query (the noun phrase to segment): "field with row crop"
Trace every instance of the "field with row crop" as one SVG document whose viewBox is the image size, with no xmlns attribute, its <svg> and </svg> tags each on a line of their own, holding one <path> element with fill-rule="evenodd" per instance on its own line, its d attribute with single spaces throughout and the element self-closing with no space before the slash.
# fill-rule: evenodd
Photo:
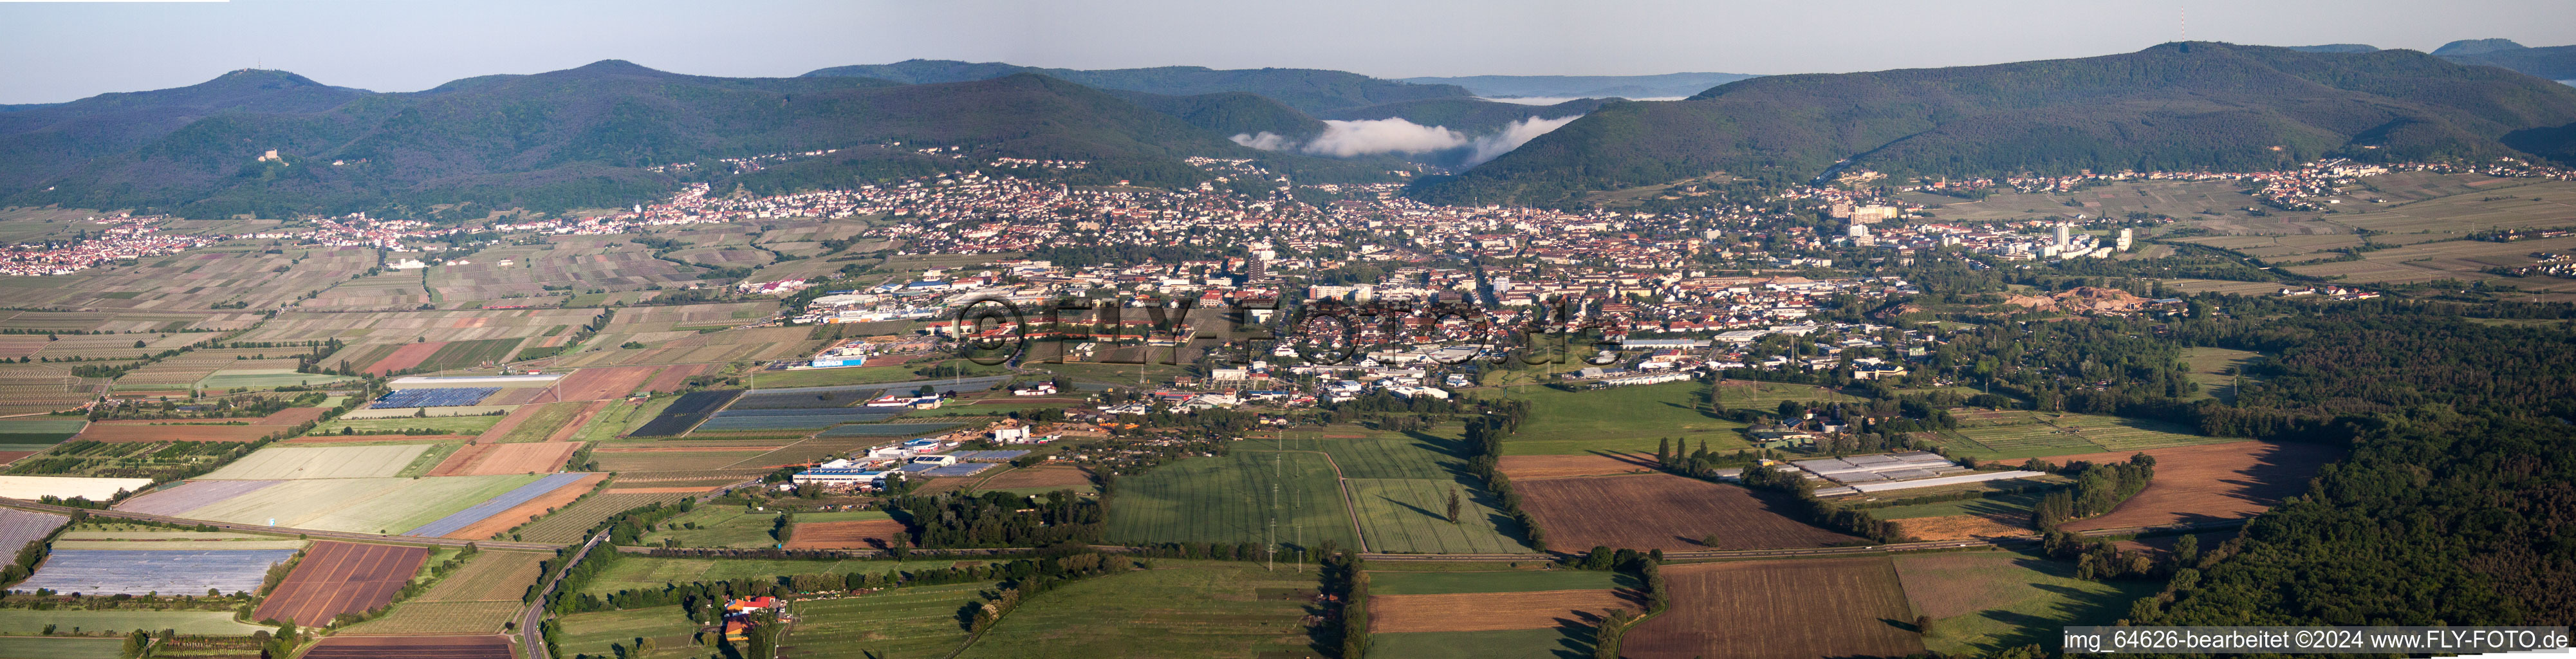
<svg viewBox="0 0 2576 659">
<path fill-rule="evenodd" d="M 1345 547 L 1358 547 L 1333 470 L 1323 455 L 1317 453 L 1237 451 L 1221 457 L 1184 459 L 1118 481 L 1116 505 L 1111 508 L 1106 540 L 1121 543 L 1200 542 L 1238 543 L 1267 541 L 1275 518 L 1284 542 L 1299 529 L 1310 544 L 1330 539 Z"/>
<path fill-rule="evenodd" d="M 1060 586 L 1026 601 L 959 656 L 963 659 L 1102 659 L 1146 656 L 1218 659 L 1257 659 L 1276 656 L 1306 656 L 1317 653 L 1308 627 L 1301 620 L 1309 603 L 1295 593 L 1311 593 L 1318 585 L 1316 573 L 1269 572 L 1256 565 L 1230 563 L 1138 571 L 1083 580 Z"/>
<path fill-rule="evenodd" d="M 956 648 L 967 636 L 958 619 L 959 608 L 979 598 L 978 593 L 995 585 L 990 582 L 902 588 L 834 599 L 802 601 L 798 606 L 799 622 L 781 642 L 782 650 L 793 652 L 793 656 L 827 659 L 878 659 L 884 657 L 935 657 Z"/>
</svg>

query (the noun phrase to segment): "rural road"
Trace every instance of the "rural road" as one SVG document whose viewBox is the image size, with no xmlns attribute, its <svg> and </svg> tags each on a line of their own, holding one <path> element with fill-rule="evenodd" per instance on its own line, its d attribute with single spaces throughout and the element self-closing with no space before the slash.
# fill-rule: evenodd
<svg viewBox="0 0 2576 659">
<path fill-rule="evenodd" d="M 545 615 L 546 601 L 572 566 L 577 564 L 595 547 L 606 540 L 609 530 L 602 530 L 583 544 L 580 552 L 563 566 L 548 574 L 546 582 L 528 608 L 522 612 L 518 626 L 522 649 L 528 659 L 541 659 L 548 656 L 545 652 L 541 623 Z"/>
</svg>

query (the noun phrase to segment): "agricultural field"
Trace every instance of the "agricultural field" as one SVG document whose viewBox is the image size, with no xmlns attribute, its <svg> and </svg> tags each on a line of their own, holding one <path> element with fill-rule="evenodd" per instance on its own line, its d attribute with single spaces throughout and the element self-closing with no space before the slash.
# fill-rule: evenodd
<svg viewBox="0 0 2576 659">
<path fill-rule="evenodd" d="M 1362 546 L 1353 534 L 1333 468 L 1322 454 L 1306 452 L 1262 452 L 1243 450 L 1219 457 L 1185 459 L 1119 480 L 1117 505 L 1111 508 L 1105 539 L 1117 543 L 1209 542 L 1261 542 L 1268 538 L 1274 514 L 1283 538 L 1295 530 L 1314 544 L 1329 539 L 1344 547 Z M 1275 508 L 1270 498 L 1275 488 L 1280 498 Z"/>
<path fill-rule="evenodd" d="M 553 507 L 571 502 L 606 478 L 603 474 L 573 473 L 556 473 L 546 475 L 446 516 L 406 531 L 404 535 L 466 539 L 486 538 L 540 516 Z"/>
<path fill-rule="evenodd" d="M 1318 652 L 1301 618 L 1308 614 L 1308 601 L 1297 593 L 1311 593 L 1319 586 L 1315 573 L 1268 572 L 1255 565 L 1231 563 L 1140 571 L 1092 578 L 1060 586 L 1026 601 L 959 656 L 965 659 L 1102 659 L 1147 656 L 1217 659 L 1252 659 L 1271 656 L 1303 656 Z"/>
<path fill-rule="evenodd" d="M 67 633 L 76 628 L 91 631 L 146 629 L 152 630 L 175 629 L 179 634 L 213 636 L 246 636 L 259 631 L 274 631 L 273 628 L 236 621 L 231 611 L 151 611 L 129 610 L 54 610 L 0 609 L 0 636 L 38 636 L 48 625 L 55 626 L 59 632 Z M 30 655 L 10 655 L 0 651 L 0 656 L 34 656 Z"/>
<path fill-rule="evenodd" d="M 2024 493 L 1983 498 L 1889 507 L 1869 510 L 1873 516 L 1895 522 L 1904 536 L 1918 540 L 1930 541 L 2019 536 L 2036 534 L 2031 525 L 2032 507 L 2042 495 L 2038 493 Z"/>
<path fill-rule="evenodd" d="M 2087 414 L 2019 411 L 1954 410 L 1959 426 L 1943 434 L 1941 443 L 1952 455 L 1987 460 L 2007 460 L 2109 451 L 2124 451 L 2223 442 L 2230 439 L 2198 435 L 2193 429 L 2171 422 Z"/>
<path fill-rule="evenodd" d="M 497 632 L 524 608 L 519 598 L 539 579 L 539 563 L 551 555 L 542 553 L 483 550 L 421 595 L 399 604 L 385 617 L 350 628 L 347 633 L 399 635 L 432 634 L 483 634 Z"/>
<path fill-rule="evenodd" d="M 329 425 L 315 432 L 325 432 L 332 426 L 349 429 L 360 435 L 371 433 L 397 433 L 401 431 L 416 429 L 436 431 L 440 434 L 451 435 L 477 435 L 496 424 L 504 416 L 486 415 L 464 416 L 402 417 L 374 419 L 351 419 L 344 417 L 330 421 Z M 400 439 L 397 434 L 386 438 L 391 441 Z"/>
<path fill-rule="evenodd" d="M 1989 654 L 2009 648 L 2053 642 L 2062 626 L 2108 625 L 2127 615 L 2129 603 L 2154 594 L 2162 585 L 2152 580 L 2093 581 L 2074 578 L 2074 565 L 2018 552 L 1993 551 L 1902 554 L 1892 557 L 1908 600 L 1919 615 L 1933 617 L 1933 626 L 1923 638 L 1926 649 L 1947 654 Z"/>
<path fill-rule="evenodd" d="M 976 600 L 980 591 L 993 587 L 992 582 L 910 587 L 839 598 L 801 601 L 796 608 L 801 618 L 780 644 L 794 656 L 830 659 L 877 659 L 881 657 L 931 657 L 953 650 L 966 639 L 966 632 L 958 622 L 956 613 L 965 603 Z"/>
<path fill-rule="evenodd" d="M 362 637 L 343 634 L 325 638 L 302 652 L 301 659 L 375 659 L 381 657 L 435 657 L 439 659 L 512 659 L 515 655 L 512 644 L 503 637 L 495 635 L 479 636 L 406 636 Z"/>
<path fill-rule="evenodd" d="M 2201 386 L 2197 397 L 2212 398 L 2233 404 L 2235 383 L 2244 368 L 2263 355 L 2258 352 L 2210 347 L 2186 347 L 2181 352 L 2190 369 L 2185 377 Z"/>
<path fill-rule="evenodd" d="M 798 514 L 795 518 L 791 541 L 786 544 L 786 549 L 879 549 L 910 544 L 910 536 L 905 526 L 881 511 L 847 511 Z"/>
<path fill-rule="evenodd" d="M 952 567 L 958 563 L 953 559 L 898 561 L 870 560 L 717 559 L 695 558 L 665 558 L 629 555 L 612 564 L 580 592 L 603 596 L 623 590 L 660 588 L 666 584 L 731 580 L 749 577 L 810 574 L 885 573 L 889 571 Z"/>
<path fill-rule="evenodd" d="M 87 424 L 86 418 L 78 417 L 35 417 L 0 419 L 0 444 L 11 445 L 47 445 L 58 444 L 78 434 Z"/>
<path fill-rule="evenodd" d="M 779 542 L 770 532 L 779 516 L 777 512 L 753 512 L 737 506 L 703 505 L 663 523 L 660 529 L 641 537 L 642 544 L 656 547 L 668 543 L 672 546 L 751 549 L 776 546 Z"/>
<path fill-rule="evenodd" d="M 1553 569 L 1490 570 L 1488 564 L 1473 566 L 1433 565 L 1464 569 L 1431 571 L 1386 570 L 1388 563 L 1376 562 L 1382 568 L 1371 572 L 1372 652 L 1393 656 L 1453 659 L 1552 659 L 1591 656 L 1594 617 L 1608 608 L 1642 609 L 1631 597 L 1639 584 L 1622 572 Z M 1472 605 L 1460 611 L 1459 601 L 1508 603 L 1492 609 Z M 1477 631 L 1402 631 L 1452 628 Z"/>
<path fill-rule="evenodd" d="M 357 446 L 271 446 L 252 453 L 202 477 L 209 480 L 275 480 L 337 478 L 370 478 L 393 477 L 426 470 L 449 451 L 443 450 L 432 452 L 432 448 L 453 449 L 451 444 L 384 444 Z"/>
<path fill-rule="evenodd" d="M 298 550 L 288 549 L 238 550 L 66 550 L 52 552 L 32 576 L 11 588 L 27 592 L 46 588 L 56 592 L 98 595 L 123 594 L 202 594 L 213 588 L 227 593 L 259 591 L 269 566 L 291 559 Z"/>
<path fill-rule="evenodd" d="M 1371 633 L 1444 632 L 1468 632 L 1560 628 L 1595 623 L 1612 611 L 1623 609 L 1641 613 L 1646 605 L 1636 593 L 1602 589 L 1512 592 L 1507 598 L 1490 593 L 1465 593 L 1402 595 L 1372 593 L 1369 605 Z"/>
<path fill-rule="evenodd" d="M 429 556 L 429 550 L 419 547 L 327 541 L 318 541 L 260 604 L 251 619 L 289 621 L 305 626 L 325 626 L 340 614 L 362 612 L 386 605 L 415 575 Z"/>
<path fill-rule="evenodd" d="M 631 610 L 584 613 L 561 616 L 558 621 L 562 636 L 558 646 L 566 656 L 633 657 L 640 659 L 693 656 L 703 647 L 695 642 L 694 635 L 700 629 L 679 606 L 674 605 Z M 638 638 L 652 639 L 659 650 L 648 655 L 631 652 Z"/>
<path fill-rule="evenodd" d="M 1597 454 L 1573 455 L 1521 455 L 1503 456 L 1497 462 L 1497 469 L 1516 482 L 1520 480 L 1653 472 L 1660 470 L 1650 453 L 1640 454 L 1604 452 Z"/>
<path fill-rule="evenodd" d="M 512 535 L 513 539 L 533 542 L 568 543 L 581 541 L 589 528 L 615 514 L 656 502 L 673 503 L 688 497 L 686 493 L 623 493 L 612 489 L 595 494 L 551 515 L 547 516 Z"/>
<path fill-rule="evenodd" d="M 1923 652 L 1923 642 L 1909 626 L 1916 616 L 1895 568 L 1886 556 L 1709 563 L 1665 566 L 1662 570 L 1670 591 L 1670 609 L 1628 631 L 1621 656 L 1639 659 L 1766 659 L 1776 657 L 1897 657 Z"/>
<path fill-rule="evenodd" d="M 575 401 L 522 405 L 482 435 L 480 440 L 487 443 L 498 442 L 505 443 L 558 441 L 557 437 L 568 438 L 577 423 L 585 421 L 605 406 L 596 401 L 586 402 Z"/>
<path fill-rule="evenodd" d="M 138 491 L 153 484 L 151 479 L 142 478 L 0 475 L 0 497 L 33 500 L 48 496 L 67 498 L 84 498 L 94 501 L 108 501 L 121 491 Z"/>
<path fill-rule="evenodd" d="M 1743 425 L 1705 413 L 1710 385 L 1696 382 L 1675 382 L 1592 391 L 1573 391 L 1537 386 L 1512 388 L 1507 395 L 1529 401 L 1531 413 L 1516 433 L 1503 441 L 1503 455 L 1566 455 L 1603 451 L 1651 453 L 1662 438 L 1709 440 L 1713 450 L 1730 450 L 1747 447 L 1737 430 Z M 1729 407 L 1739 406 L 1730 398 Z M 1479 391 L 1482 396 L 1496 395 Z"/>
<path fill-rule="evenodd" d="M 112 386 L 113 381 L 105 378 L 86 378 L 73 375 L 69 368 L 51 364 L 33 363 L 10 364 L 0 363 L 0 414 L 18 415 L 43 414 L 75 408 L 98 397 Z M 16 433 L 30 432 L 32 426 L 21 426 L 7 432 Z M 54 419 L 16 417 L 21 421 L 50 421 Z M 53 434 L 59 430 L 43 430 L 40 434 Z"/>
<path fill-rule="evenodd" d="M 1792 517 L 1798 506 L 1781 494 L 1666 474 L 1547 479 L 1515 483 L 1526 509 L 1537 521 L 1551 550 L 1580 551 L 1596 546 L 1645 550 L 1769 549 L 1825 546 L 1862 539 L 1810 525 Z M 1719 547 L 1703 546 L 1703 537 L 1716 535 Z"/>
<path fill-rule="evenodd" d="M 2157 459 L 2155 474 L 2147 488 L 2107 514 L 2062 525 L 2071 531 L 2182 523 L 2250 517 L 2272 507 L 2283 498 L 2305 492 L 2308 480 L 2326 463 L 2343 458 L 2346 449 L 2318 444 L 2237 441 L 2226 443 L 2144 450 Z M 2055 457 L 2057 462 L 2126 460 L 2135 451 Z"/>
<path fill-rule="evenodd" d="M 399 533 L 419 527 L 494 498 L 538 479 L 534 475 L 395 478 L 320 479 L 285 481 L 220 500 L 210 501 L 176 514 L 191 518 L 249 524 L 274 524 L 279 527 L 376 533 Z"/>
<path fill-rule="evenodd" d="M 70 521 L 67 516 L 47 513 L 4 508 L 0 508 L 0 551 L 15 551 L 7 549 L 14 547 L 22 548 L 35 541 L 43 539 Z"/>
<path fill-rule="evenodd" d="M 741 390 L 712 390 L 683 394 L 669 404 L 649 422 L 632 430 L 629 434 L 640 437 L 659 437 L 676 436 L 686 432 L 741 394 Z"/>
<path fill-rule="evenodd" d="M 20 657 L 34 659 L 119 659 L 123 657 L 121 639 L 104 638 L 20 637 L 0 637 L 0 657 Z"/>
<path fill-rule="evenodd" d="M 542 474 L 560 471 L 570 457 L 582 445 L 571 442 L 545 442 L 509 444 L 473 444 L 460 448 L 426 474 L 432 476 L 520 474 Z"/>
<path fill-rule="evenodd" d="M 252 442 L 271 435 L 280 434 L 283 429 L 271 426 L 173 423 L 140 424 L 93 423 L 84 429 L 75 439 L 96 442 L 119 443 L 155 443 L 168 441 L 189 442 Z"/>
</svg>

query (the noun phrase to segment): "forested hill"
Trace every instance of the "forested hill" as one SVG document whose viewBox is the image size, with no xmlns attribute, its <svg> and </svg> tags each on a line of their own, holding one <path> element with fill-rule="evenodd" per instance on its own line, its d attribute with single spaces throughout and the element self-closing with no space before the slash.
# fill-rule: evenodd
<svg viewBox="0 0 2576 659">
<path fill-rule="evenodd" d="M 1409 83 L 1458 85 L 1480 96 L 1503 97 L 1622 98 L 1630 99 L 1688 97 L 1716 86 L 1757 76 L 1747 74 L 1705 72 L 1623 76 L 1536 76 L 1486 75 L 1455 77 L 1421 77 L 1400 79 Z"/>
<path fill-rule="evenodd" d="M 2435 51 L 2434 55 L 2457 63 L 2500 67 L 2538 77 L 2562 81 L 2576 81 L 2576 46 L 2528 47 L 2506 39 L 2457 40 Z"/>
<path fill-rule="evenodd" d="M 1281 68 L 1219 70 L 1193 66 L 1098 70 L 1084 70 L 1030 67 L 1001 63 L 976 63 L 942 60 L 909 60 L 892 64 L 840 66 L 807 72 L 806 77 L 869 77 L 916 84 L 980 80 L 1020 73 L 1036 73 L 1103 89 L 1143 92 L 1171 96 L 1188 96 L 1226 92 L 1246 92 L 1270 98 L 1310 114 L 1417 99 L 1472 96 L 1466 89 L 1454 85 L 1405 83 L 1334 70 Z"/>
<path fill-rule="evenodd" d="M 970 164 L 995 156 L 1091 160 L 1097 164 L 1078 176 L 1167 184 L 1195 183 L 1206 175 L 1178 161 L 1188 155 L 1308 159 L 1241 148 L 1218 134 L 1102 91 L 1036 74 L 917 86 L 856 77 L 744 79 L 673 75 L 618 60 L 561 71 L 464 79 L 422 93 L 386 94 L 331 88 L 283 72 L 239 72 L 190 88 L 105 96 L 0 115 L 0 204 L 168 210 L 202 218 L 249 212 L 277 218 L 296 213 L 370 211 L 399 216 L 405 208 L 462 201 L 545 209 L 584 205 L 618 205 L 658 198 L 686 178 L 722 177 L 729 172 L 717 159 L 900 142 L 911 148 L 957 146 Z M 803 168 L 811 181 L 826 181 L 883 164 L 873 155 L 847 172 Z M 649 166 L 702 162 L 696 169 L 655 172 Z M 272 148 L 283 160 L 260 160 Z"/>
<path fill-rule="evenodd" d="M 1615 102 L 1460 176 L 1422 181 L 1410 193 L 1424 200 L 1575 204 L 1589 191 L 1673 181 L 1722 171 L 1741 176 L 1795 181 L 1819 175 L 1847 158 L 1858 167 L 1897 174 L 1972 175 L 2019 172 L 2070 173 L 2083 169 L 2254 170 L 2336 155 L 2371 160 L 2415 160 L 2526 155 L 2504 141 L 2514 131 L 2576 124 L 2576 89 L 2500 69 L 2456 64 L 2411 50 L 2324 54 L 2282 48 L 2196 42 L 2166 44 L 2122 55 L 1982 66 L 1855 73 L 1769 76 L 1730 83 L 1680 102 Z"/>
</svg>

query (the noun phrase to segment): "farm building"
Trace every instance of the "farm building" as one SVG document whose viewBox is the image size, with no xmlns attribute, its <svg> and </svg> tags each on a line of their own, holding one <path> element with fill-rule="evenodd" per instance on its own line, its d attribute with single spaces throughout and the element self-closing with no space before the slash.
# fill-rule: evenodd
<svg viewBox="0 0 2576 659">
<path fill-rule="evenodd" d="M 877 487 L 884 485 L 889 474 L 901 472 L 875 471 L 849 467 L 817 467 L 792 475 L 791 482 L 798 485 L 813 484 L 828 486 Z"/>
</svg>

